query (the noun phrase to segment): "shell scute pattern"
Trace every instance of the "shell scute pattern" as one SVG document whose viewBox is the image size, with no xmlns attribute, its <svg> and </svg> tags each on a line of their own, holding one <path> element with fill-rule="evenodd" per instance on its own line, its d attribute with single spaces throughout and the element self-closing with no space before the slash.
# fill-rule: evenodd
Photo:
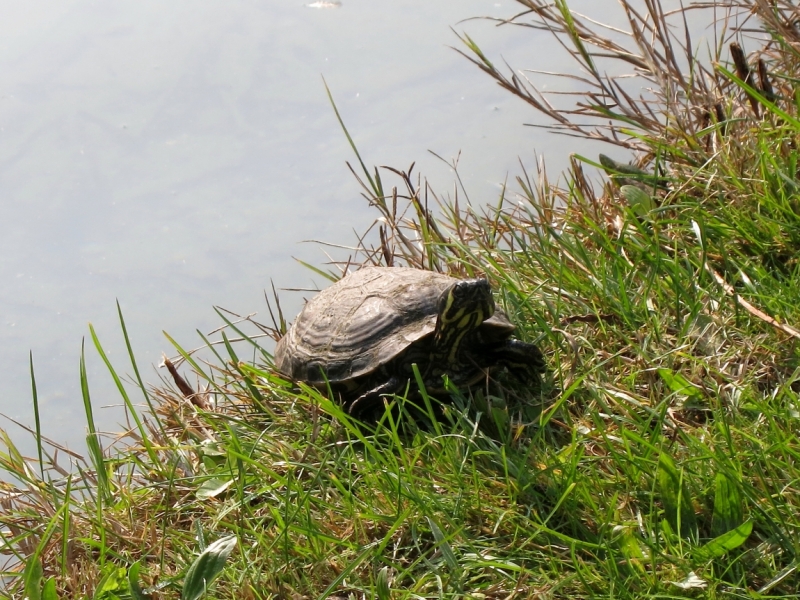
<svg viewBox="0 0 800 600">
<path fill-rule="evenodd" d="M 309 300 L 276 350 L 276 365 L 280 371 L 296 379 L 313 383 L 338 382 L 366 375 L 394 359 L 408 347 L 433 331 L 437 316 L 438 296 L 455 280 L 449 276 L 407 268 L 366 267 L 349 275 Z"/>
</svg>

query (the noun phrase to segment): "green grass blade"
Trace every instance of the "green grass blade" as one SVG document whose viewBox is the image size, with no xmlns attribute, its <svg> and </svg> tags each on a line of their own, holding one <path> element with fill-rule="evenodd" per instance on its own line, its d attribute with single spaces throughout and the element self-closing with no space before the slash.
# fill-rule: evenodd
<svg viewBox="0 0 800 600">
<path fill-rule="evenodd" d="M 72 493 L 72 477 L 67 477 L 63 498 L 64 507 L 61 534 L 60 573 L 65 575 L 69 566 L 71 519 L 70 503 L 73 502 Z"/>
<path fill-rule="evenodd" d="M 127 329 L 119 301 L 118 299 L 116 302 L 119 320 L 129 358 L 139 387 L 148 406 L 151 415 L 155 416 L 157 413 L 140 373 L 138 367 L 129 337 Z M 142 429 L 137 419 L 137 425 L 143 440 L 147 437 Z M 163 435 L 163 426 L 160 420 L 155 419 L 160 430 Z M 138 417 L 134 416 L 135 420 Z"/>
<path fill-rule="evenodd" d="M 96 428 L 94 418 L 85 363 L 85 354 L 84 341 L 82 341 L 80 363 L 80 382 L 85 414 L 87 423 L 88 433 L 86 440 L 91 463 L 95 470 L 98 482 L 98 492 L 100 497 L 107 500 L 111 497 L 109 478 L 99 434 Z"/>
<path fill-rule="evenodd" d="M 42 600 L 43 585 L 42 581 L 44 574 L 42 563 L 42 556 L 56 528 L 67 505 L 65 504 L 49 517 L 48 521 L 34 550 L 26 560 L 23 571 L 23 588 L 28 599 L 31 600 Z"/>
<path fill-rule="evenodd" d="M 753 522 L 749 520 L 736 527 L 713 539 L 697 550 L 697 554 L 705 559 L 718 558 L 743 545 L 747 540 L 751 534 L 753 529 Z"/>
<path fill-rule="evenodd" d="M 697 541 L 697 524 L 690 497 L 683 479 L 683 472 L 677 469 L 671 457 L 663 451 L 659 457 L 657 476 L 658 487 L 665 511 L 665 517 L 670 526 L 683 537 L 693 541 Z"/>
<path fill-rule="evenodd" d="M 324 600 L 328 599 L 341 583 L 343 581 L 373 552 L 373 548 L 371 546 L 367 546 L 357 555 L 327 587 L 318 597 L 318 600 Z"/>
<path fill-rule="evenodd" d="M 122 397 L 129 414 L 133 418 L 142 441 L 154 467 L 160 466 L 161 462 L 149 438 L 149 435 L 140 417 L 139 412 L 131 400 L 122 382 L 102 346 L 92 324 L 90 322 L 89 327 L 94 346 L 104 363 L 114 382 L 119 393 Z M 125 332 L 126 341 L 131 359 L 133 361 L 133 356 L 127 336 Z M 120 311 L 120 317 L 124 331 L 125 331 L 124 322 Z"/>
<path fill-rule="evenodd" d="M 30 372 L 32 391 L 32 395 L 35 424 L 35 435 L 41 479 L 44 480 L 44 465 L 40 416 L 40 412 L 36 382 L 32 354 L 30 350 L 29 355 Z"/>
<path fill-rule="evenodd" d="M 383 567 L 379 572 L 376 581 L 376 594 L 377 600 L 391 600 L 391 591 L 389 583 L 389 574 L 388 567 Z"/>
<path fill-rule="evenodd" d="M 237 544 L 236 536 L 226 536 L 209 545 L 194 561 L 187 572 L 181 594 L 181 600 L 196 600 L 205 594 L 213 581 L 221 572 L 230 554 Z"/>
<path fill-rule="evenodd" d="M 339 112 L 326 81 L 323 76 L 323 83 L 331 105 L 338 121 L 349 143 L 359 162 L 363 172 L 369 182 L 375 196 L 380 197 L 384 195 L 378 178 L 374 179 L 365 165 L 352 138 L 349 133 Z"/>
<path fill-rule="evenodd" d="M 42 596 L 42 589 L 43 569 L 41 560 L 38 555 L 27 560 L 23 573 L 23 578 L 25 594 L 28 600 L 41 600 Z"/>
<path fill-rule="evenodd" d="M 56 586 L 56 581 L 55 577 L 51 577 L 46 580 L 42 590 L 41 596 L 41 600 L 58 600 L 58 596 Z"/>
<path fill-rule="evenodd" d="M 460 572 L 460 566 L 453 550 L 446 537 L 436 522 L 430 517 L 426 517 L 428 523 L 438 548 L 441 552 L 446 563 L 451 570 L 456 573 Z"/>
<path fill-rule="evenodd" d="M 143 592 L 140 582 L 141 561 L 137 561 L 128 568 L 128 583 L 129 591 L 133 600 L 147 600 L 147 596 Z"/>
<path fill-rule="evenodd" d="M 738 484 L 723 473 L 718 473 L 715 479 L 715 493 L 711 529 L 712 535 L 717 537 L 740 526 L 743 521 L 743 507 L 741 495 Z"/>
</svg>

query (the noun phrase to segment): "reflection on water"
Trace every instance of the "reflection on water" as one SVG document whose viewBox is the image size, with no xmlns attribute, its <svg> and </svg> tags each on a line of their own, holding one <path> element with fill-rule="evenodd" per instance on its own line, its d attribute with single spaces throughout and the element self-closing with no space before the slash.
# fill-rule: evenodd
<svg viewBox="0 0 800 600">
<path fill-rule="evenodd" d="M 314 9 L 299 1 L 252 0 L 171 2 L 65 0 L 24 3 L 3 1 L 0 31 L 0 274 L 5 285 L 0 290 L 0 412 L 32 424 L 27 351 L 33 350 L 45 434 L 80 448 L 84 430 L 78 378 L 79 346 L 91 320 L 120 372 L 130 372 L 116 319 L 115 299 L 119 299 L 144 377 L 153 383 L 158 376 L 146 366 L 159 362 L 162 350 L 171 353 L 162 328 L 189 348 L 197 345 L 196 329 L 207 332 L 220 323 L 211 306 L 220 305 L 244 313 L 265 309 L 262 292 L 272 278 L 279 287 L 311 286 L 313 278 L 292 257 L 318 264 L 326 259 L 318 247 L 298 241 L 311 238 L 350 244 L 372 219 L 345 164 L 352 154 L 328 103 L 321 77 L 325 77 L 349 128 L 367 163 L 406 167 L 414 161 L 442 192 L 453 189 L 453 173 L 426 151 L 430 149 L 449 160 L 461 151 L 460 172 L 474 203 L 493 202 L 507 173 L 519 173 L 518 155 L 531 163 L 535 149 L 546 151 L 553 172 L 564 165 L 570 141 L 519 125 L 538 118 L 446 46 L 459 42 L 448 28 L 468 16 L 513 14 L 518 6 L 509 1 L 348 0 L 336 9 Z M 547 34 L 473 21 L 461 24 L 491 54 L 524 66 L 534 51 L 555 45 Z M 94 406 L 120 402 L 91 347 L 86 347 Z M 285 314 L 294 315 L 303 300 L 299 294 L 283 294 Z M 121 413 L 100 412 L 99 423 L 111 429 Z"/>
</svg>

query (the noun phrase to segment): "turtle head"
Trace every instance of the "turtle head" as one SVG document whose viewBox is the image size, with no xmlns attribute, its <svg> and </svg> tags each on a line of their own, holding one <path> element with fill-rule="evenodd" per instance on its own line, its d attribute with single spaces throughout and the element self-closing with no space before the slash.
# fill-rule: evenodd
<svg viewBox="0 0 800 600">
<path fill-rule="evenodd" d="M 437 321 L 434 334 L 434 354 L 436 359 L 442 359 L 449 365 L 457 364 L 460 347 L 465 335 L 477 329 L 483 322 L 494 314 L 495 306 L 490 285 L 486 279 L 459 280 L 443 291 L 439 299 Z"/>
</svg>

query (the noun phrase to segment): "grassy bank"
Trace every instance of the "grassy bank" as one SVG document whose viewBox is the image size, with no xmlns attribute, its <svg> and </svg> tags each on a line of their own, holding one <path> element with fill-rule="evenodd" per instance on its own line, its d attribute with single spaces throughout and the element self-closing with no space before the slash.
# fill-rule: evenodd
<svg viewBox="0 0 800 600">
<path fill-rule="evenodd" d="M 38 457 L 23 458 L 7 436 L 0 466 L 15 483 L 3 485 L 1 522 L 6 563 L 4 593 L 18 598 L 197 598 L 206 593 L 214 598 L 429 597 L 522 598 L 789 598 L 800 590 L 800 475 L 798 349 L 800 318 L 800 179 L 798 172 L 800 37 L 790 2 L 732 1 L 730 10 L 753 13 L 746 26 L 764 33 L 758 44 L 719 21 L 713 55 L 700 61 L 678 14 L 663 15 L 657 3 L 626 4 L 632 33 L 627 39 L 569 11 L 566 4 L 521 0 L 520 24 L 551 30 L 574 54 L 584 91 L 565 108 L 553 108 L 528 79 L 484 55 L 476 42 L 464 36 L 462 52 L 501 85 L 553 119 L 563 133 L 608 142 L 608 157 L 574 157 L 572 169 L 556 186 L 542 173 L 525 174 L 490 204 L 440 197 L 412 172 L 367 168 L 359 156 L 353 168 L 377 221 L 351 262 L 411 266 L 463 275 L 486 274 L 524 341 L 536 342 L 545 353 L 550 371 L 541 390 L 509 389 L 503 396 L 453 391 L 439 420 L 425 420 L 400 397 L 378 425 L 358 425 L 315 389 L 297 388 L 271 370 L 270 346 L 253 333 L 279 335 L 286 319 L 276 311 L 273 328 L 221 314 L 227 326 L 202 354 L 191 354 L 176 344 L 176 376 L 152 386 L 141 381 L 136 363 L 108 365 L 130 414 L 130 428 L 112 440 L 95 434 L 84 376 L 90 451 L 84 460 L 40 439 Z M 637 79 L 606 77 L 623 69 Z M 92 330 L 92 350 L 105 355 Z"/>
</svg>

